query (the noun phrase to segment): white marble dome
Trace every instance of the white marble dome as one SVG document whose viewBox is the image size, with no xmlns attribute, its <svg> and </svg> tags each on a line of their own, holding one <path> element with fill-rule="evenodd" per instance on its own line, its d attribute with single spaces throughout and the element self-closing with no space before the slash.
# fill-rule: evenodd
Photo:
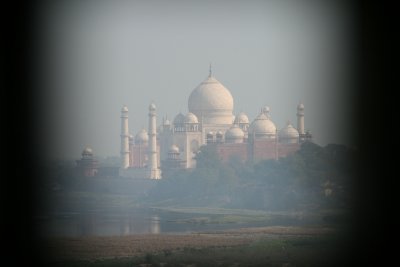
<svg viewBox="0 0 400 267">
<path fill-rule="evenodd" d="M 141 144 L 144 143 L 148 142 L 149 138 L 147 131 L 144 129 L 141 130 L 136 134 L 135 139 L 135 143 Z"/>
<path fill-rule="evenodd" d="M 175 116 L 173 123 L 176 124 L 183 124 L 185 120 L 185 116 L 181 113 L 179 113 L 179 114 Z"/>
<path fill-rule="evenodd" d="M 260 113 L 252 123 L 250 126 L 249 131 L 249 136 L 254 134 L 256 138 L 275 138 L 276 134 L 276 127 L 275 125 L 266 114 L 262 113 Z"/>
<path fill-rule="evenodd" d="M 288 122 L 286 126 L 279 131 L 279 138 L 282 139 L 298 139 L 299 137 L 299 133 L 297 129 L 292 126 L 290 122 Z"/>
<path fill-rule="evenodd" d="M 193 113 L 189 112 L 186 116 L 184 120 L 184 123 L 190 123 L 192 124 L 199 123 L 198 120 L 198 118 Z"/>
<path fill-rule="evenodd" d="M 269 106 L 266 106 L 262 107 L 262 113 L 267 114 L 269 114 L 270 110 L 270 107 Z"/>
<path fill-rule="evenodd" d="M 245 135 L 242 129 L 240 128 L 236 125 L 233 125 L 225 134 L 225 138 L 226 140 L 233 139 L 243 139 Z"/>
<path fill-rule="evenodd" d="M 188 104 L 189 111 L 195 114 L 199 119 L 200 117 L 205 124 L 232 124 L 233 106 L 233 98 L 231 94 L 228 89 L 221 84 L 218 80 L 211 76 L 210 76 L 205 80 L 198 86 L 192 91 L 189 97 Z"/>
<path fill-rule="evenodd" d="M 249 119 L 247 115 L 243 112 L 240 112 L 235 118 L 234 124 L 235 122 L 235 124 L 244 123 L 249 123 Z"/>
<path fill-rule="evenodd" d="M 82 152 L 82 155 L 93 155 L 93 150 L 88 146 L 86 146 Z"/>
<path fill-rule="evenodd" d="M 149 106 L 149 110 L 151 111 L 155 111 L 156 109 L 156 107 L 154 103 L 151 103 Z"/>
<path fill-rule="evenodd" d="M 121 109 L 121 112 L 128 112 L 128 110 L 127 106 L 124 105 Z"/>
</svg>

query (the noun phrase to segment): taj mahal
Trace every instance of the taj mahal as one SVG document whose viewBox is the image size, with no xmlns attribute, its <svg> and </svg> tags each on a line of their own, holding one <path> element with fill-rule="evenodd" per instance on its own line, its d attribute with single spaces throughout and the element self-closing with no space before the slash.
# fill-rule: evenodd
<svg viewBox="0 0 400 267">
<path fill-rule="evenodd" d="M 304 106 L 301 102 L 297 107 L 297 128 L 288 121 L 284 128 L 278 130 L 270 115 L 270 108 L 266 106 L 261 108 L 259 113 L 251 122 L 244 112 L 233 115 L 234 100 L 229 90 L 212 75 L 211 66 L 208 77 L 197 86 L 191 93 L 188 99 L 188 114 L 179 113 L 175 116 L 172 122 L 165 117 L 157 127 L 156 105 L 152 102 L 149 107 L 148 120 L 148 129 L 142 129 L 136 135 L 132 135 L 129 130 L 128 119 L 128 107 L 124 106 L 121 111 L 121 147 L 120 151 L 121 161 L 119 175 L 123 177 L 161 179 L 164 170 L 179 169 L 190 169 L 196 167 L 196 156 L 202 146 L 214 146 L 218 155 L 222 162 L 226 162 L 233 158 L 243 162 L 270 159 L 276 159 L 292 154 L 298 150 L 302 142 L 309 141 L 312 137 L 310 133 L 305 131 L 304 122 Z"/>
</svg>

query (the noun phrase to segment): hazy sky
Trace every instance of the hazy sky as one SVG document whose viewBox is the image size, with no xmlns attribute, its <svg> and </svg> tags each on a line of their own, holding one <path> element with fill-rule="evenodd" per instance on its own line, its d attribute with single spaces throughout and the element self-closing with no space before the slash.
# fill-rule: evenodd
<svg viewBox="0 0 400 267">
<path fill-rule="evenodd" d="M 55 1 L 41 6 L 37 37 L 40 41 L 40 51 L 37 62 L 41 85 L 46 91 L 42 107 L 49 115 L 43 117 L 43 129 L 51 156 L 78 158 L 85 145 L 90 145 L 97 156 L 108 156 L 119 155 L 120 143 L 120 109 L 124 103 L 129 107 L 129 129 L 134 135 L 143 127 L 147 127 L 148 106 L 152 100 L 157 105 L 158 123 L 165 114 L 171 121 L 178 112 L 188 113 L 187 101 L 191 91 L 207 77 L 209 65 L 212 61 L 213 75 L 229 89 L 234 98 L 234 113 L 245 111 L 252 121 L 263 105 L 270 106 L 272 119 L 280 130 L 289 119 L 296 126 L 296 107 L 300 100 L 305 104 L 305 125 L 313 134 L 315 142 L 321 145 L 329 143 L 349 143 L 348 134 L 351 130 L 352 56 L 352 14 L 346 6 L 322 1 L 281 1 Z"/>
</svg>

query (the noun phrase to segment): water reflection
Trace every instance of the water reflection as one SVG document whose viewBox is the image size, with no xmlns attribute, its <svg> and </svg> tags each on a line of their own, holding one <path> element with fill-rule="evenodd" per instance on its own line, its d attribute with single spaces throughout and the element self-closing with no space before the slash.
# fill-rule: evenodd
<svg viewBox="0 0 400 267">
<path fill-rule="evenodd" d="M 60 213 L 39 217 L 36 222 L 43 235 L 48 236 L 67 236 L 71 237 L 88 236 L 121 236 L 137 234 L 183 233 L 220 230 L 244 227 L 252 227 L 272 225 L 282 225 L 295 224 L 300 222 L 299 220 L 293 221 L 284 218 L 277 221 L 271 221 L 247 223 L 220 223 L 216 224 L 198 223 L 191 218 L 201 216 L 198 214 L 193 214 L 166 212 L 149 209 L 143 209 L 139 210 L 132 210 L 124 212 L 114 213 L 100 212 L 102 211 L 79 213 Z M 311 222 L 305 220 L 300 220 L 303 225 Z"/>
<path fill-rule="evenodd" d="M 81 236 L 93 235 L 95 233 L 95 229 L 96 225 L 95 225 L 93 216 L 89 214 L 83 214 L 78 217 L 77 230 L 78 235 Z"/>
<path fill-rule="evenodd" d="M 156 215 L 151 217 L 150 228 L 150 233 L 155 234 L 159 234 L 161 232 L 160 229 L 160 220 L 159 216 Z"/>
<path fill-rule="evenodd" d="M 82 214 L 76 213 L 69 213 L 57 214 L 47 217 L 42 217 L 37 219 L 37 222 L 41 231 L 44 235 L 55 236 L 79 236 L 108 235 L 106 236 L 115 235 L 150 234 L 160 234 L 162 229 L 160 216 L 149 213 L 139 212 L 140 213 L 116 214 L 86 213 Z"/>
<path fill-rule="evenodd" d="M 120 217 L 119 220 L 120 229 L 119 234 L 122 235 L 143 234 L 147 233 L 154 234 L 160 234 L 161 232 L 160 219 L 158 215 L 147 217 L 140 218 L 139 216 L 133 216 L 131 215 L 127 217 Z"/>
<path fill-rule="evenodd" d="M 129 219 L 125 218 L 121 218 L 120 221 L 120 234 L 123 235 L 127 235 L 132 234 L 134 229 L 133 225 Z"/>
</svg>

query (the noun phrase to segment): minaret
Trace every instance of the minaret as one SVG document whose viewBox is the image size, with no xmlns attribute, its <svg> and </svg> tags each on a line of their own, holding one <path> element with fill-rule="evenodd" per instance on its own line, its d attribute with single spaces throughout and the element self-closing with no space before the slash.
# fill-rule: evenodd
<svg viewBox="0 0 400 267">
<path fill-rule="evenodd" d="M 149 174 L 149 178 L 152 179 L 160 179 L 161 175 L 160 170 L 157 165 L 157 154 L 156 133 L 156 107 L 154 103 L 152 103 L 149 107 L 149 127 L 148 131 L 149 137 L 149 148 L 148 152 L 149 156 L 149 163 L 148 167 L 150 172 Z"/>
<path fill-rule="evenodd" d="M 275 135 L 276 136 L 275 139 L 275 160 L 278 160 L 279 158 L 279 150 L 278 145 L 279 147 L 278 140 L 279 136 L 278 132 L 278 128 L 276 128 Z"/>
<path fill-rule="evenodd" d="M 304 138 L 305 133 L 304 126 L 304 106 L 301 102 L 297 107 L 297 129 L 299 133 L 300 138 L 301 142 Z"/>
<path fill-rule="evenodd" d="M 120 152 L 121 158 L 121 169 L 127 169 L 129 166 L 129 139 L 128 118 L 128 108 L 124 105 L 122 109 L 121 110 L 121 148 Z"/>
</svg>

